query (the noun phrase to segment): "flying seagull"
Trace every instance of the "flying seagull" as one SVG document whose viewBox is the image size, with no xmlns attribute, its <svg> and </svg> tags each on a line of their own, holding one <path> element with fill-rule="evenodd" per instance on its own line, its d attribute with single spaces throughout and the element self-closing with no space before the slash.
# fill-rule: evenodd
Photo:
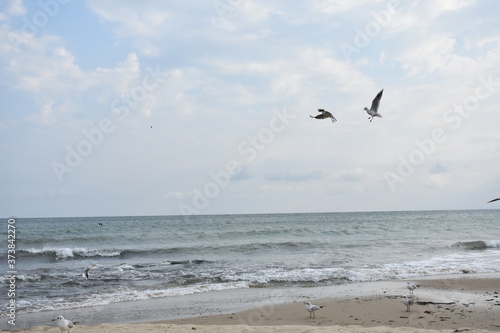
<svg viewBox="0 0 500 333">
<path fill-rule="evenodd" d="M 320 114 L 316 116 L 314 116 L 310 115 L 311 118 L 320 119 L 332 118 L 331 119 L 331 120 L 333 123 L 337 121 L 337 120 L 330 112 L 323 109 L 318 109 L 318 112 L 320 112 Z"/>
<path fill-rule="evenodd" d="M 97 267 L 96 265 L 91 265 L 87 267 L 82 275 L 87 279 L 89 279 L 89 270 L 93 270 L 98 268 Z"/>
<path fill-rule="evenodd" d="M 371 116 L 367 119 L 369 119 L 371 123 L 374 117 L 381 117 L 382 119 L 382 115 L 378 113 L 378 110 L 381 98 L 382 98 L 383 90 L 383 88 L 376 96 L 373 100 L 371 106 L 370 110 L 366 107 L 363 109 Z"/>
<path fill-rule="evenodd" d="M 490 203 L 495 201 L 499 201 L 500 199 L 500 198 L 496 198 L 494 199 L 493 199 L 487 202 L 488 203 Z"/>
<path fill-rule="evenodd" d="M 315 312 L 320 309 L 324 307 L 325 306 L 318 306 L 310 303 L 310 301 L 307 301 L 303 303 L 307 304 L 306 305 L 306 309 L 309 313 L 309 317 L 311 318 L 315 318 Z"/>
<path fill-rule="evenodd" d="M 412 297 L 410 296 L 405 296 L 407 295 L 403 296 L 402 297 L 402 301 L 407 307 L 407 312 L 411 311 L 410 310 L 411 305 L 415 304 L 414 303 L 414 301 Z"/>
<path fill-rule="evenodd" d="M 57 325 L 61 330 L 61 332 L 67 331 L 70 332 L 70 329 L 74 327 L 77 324 L 73 322 L 64 318 L 62 315 L 60 315 L 54 319 L 52 319 L 52 321 L 56 321 Z"/>
</svg>

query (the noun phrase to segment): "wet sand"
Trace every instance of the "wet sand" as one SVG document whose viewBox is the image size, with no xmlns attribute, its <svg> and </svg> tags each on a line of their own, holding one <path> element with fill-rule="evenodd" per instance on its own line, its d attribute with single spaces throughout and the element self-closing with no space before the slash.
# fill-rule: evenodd
<svg viewBox="0 0 500 333">
<path fill-rule="evenodd" d="M 439 330 L 444 329 L 473 328 L 500 331 L 500 280 L 496 278 L 454 278 L 450 279 L 430 279 L 413 281 L 420 287 L 414 291 L 415 303 L 408 312 L 405 305 L 401 301 L 401 295 L 409 293 L 404 283 L 382 286 L 378 295 L 336 299 L 329 298 L 312 300 L 313 304 L 324 305 L 323 309 L 317 311 L 315 318 L 310 318 L 302 301 L 272 306 L 267 306 L 236 313 L 223 315 L 172 320 L 168 322 L 177 324 L 224 325 L 232 325 L 245 324 L 253 326 L 258 325 L 309 325 L 316 326 L 339 325 L 343 326 L 352 325 L 359 325 L 365 327 L 381 326 L 394 327 L 408 327 Z"/>
<path fill-rule="evenodd" d="M 423 278 L 411 281 L 420 286 L 414 291 L 415 303 L 408 312 L 400 297 L 409 294 L 405 280 L 400 280 L 345 284 L 340 286 L 300 288 L 252 288 L 237 292 L 224 291 L 179 297 L 177 301 L 184 299 L 186 303 L 174 303 L 172 298 L 167 298 L 136 302 L 126 302 L 117 310 L 116 305 L 90 309 L 80 309 L 63 311 L 66 318 L 80 321 L 74 332 L 112 333 L 131 332 L 227 332 L 264 333 L 287 332 L 466 332 L 500 331 L 500 274 L 485 274 L 479 275 L 466 274 L 451 276 Z M 16 332 L 61 332 L 49 321 L 61 312 L 37 313 L 40 324 Z M 316 312 L 316 318 L 310 318 L 304 304 L 306 300 L 324 307 Z M 127 314 L 142 311 L 142 323 L 131 323 Z M 189 311 L 189 303 L 194 310 L 199 305 L 207 307 L 206 311 L 199 311 L 193 316 Z M 152 311 L 161 304 L 168 304 L 164 314 Z M 246 302 L 240 297 L 256 298 L 261 302 Z M 101 316 L 114 320 L 98 320 Z M 107 309 L 115 309 L 111 312 L 106 316 Z M 253 304 L 260 306 L 249 307 Z"/>
</svg>

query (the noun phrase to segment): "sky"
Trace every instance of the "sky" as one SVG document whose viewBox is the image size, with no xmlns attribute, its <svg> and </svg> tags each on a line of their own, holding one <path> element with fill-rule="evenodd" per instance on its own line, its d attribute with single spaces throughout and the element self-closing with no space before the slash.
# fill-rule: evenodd
<svg viewBox="0 0 500 333">
<path fill-rule="evenodd" d="M 485 202 L 500 196 L 500 33 L 500 2 L 473 0 L 400 1 L 396 0 L 367 1 L 209 0 L 190 1 L 74 0 L 0 0 L 0 153 L 1 158 L 0 211 L 3 217 L 101 216 L 332 212 L 474 209 L 499 209 L 498 204 Z M 364 107 L 370 108 L 374 96 L 384 88 L 379 110 L 382 117 L 369 121 Z M 312 119 L 320 107 L 331 112 L 338 121 Z"/>
</svg>

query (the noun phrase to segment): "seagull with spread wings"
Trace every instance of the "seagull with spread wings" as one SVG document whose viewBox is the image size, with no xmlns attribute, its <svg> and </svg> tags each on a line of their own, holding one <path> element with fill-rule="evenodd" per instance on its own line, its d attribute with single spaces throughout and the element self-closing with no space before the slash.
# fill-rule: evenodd
<svg viewBox="0 0 500 333">
<path fill-rule="evenodd" d="M 311 118 L 320 119 L 325 119 L 330 118 L 332 122 L 336 122 L 337 120 L 330 112 L 323 109 L 318 109 L 318 112 L 320 112 L 320 114 L 316 116 L 314 116 L 310 115 Z"/>
<path fill-rule="evenodd" d="M 369 110 L 366 106 L 364 109 L 369 115 L 371 117 L 367 118 L 371 121 L 370 122 L 372 121 L 374 117 L 381 117 L 382 119 L 382 115 L 379 113 L 378 112 L 379 105 L 381 100 L 384 89 L 382 89 L 376 96 L 373 100 L 371 106 Z"/>
<path fill-rule="evenodd" d="M 97 265 L 93 264 L 94 265 L 91 265 L 87 267 L 82 275 L 87 279 L 89 279 L 89 270 L 94 270 L 98 268 Z"/>
</svg>

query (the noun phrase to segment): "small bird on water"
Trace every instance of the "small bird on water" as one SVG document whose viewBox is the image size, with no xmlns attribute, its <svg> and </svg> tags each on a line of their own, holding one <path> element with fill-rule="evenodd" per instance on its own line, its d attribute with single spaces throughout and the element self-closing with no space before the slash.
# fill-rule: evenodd
<svg viewBox="0 0 500 333">
<path fill-rule="evenodd" d="M 320 112 L 320 114 L 316 116 L 314 116 L 310 115 L 311 118 L 320 119 L 325 119 L 330 118 L 333 123 L 337 121 L 337 120 L 330 112 L 323 109 L 318 109 L 318 112 Z"/>
<path fill-rule="evenodd" d="M 318 306 L 313 304 L 312 305 L 310 301 L 303 302 L 306 304 L 306 309 L 309 313 L 309 317 L 311 318 L 315 318 L 315 312 L 320 309 L 324 307 L 325 306 Z"/>
<path fill-rule="evenodd" d="M 70 329 L 74 327 L 76 324 L 76 322 L 73 322 L 64 318 L 62 315 L 60 315 L 51 321 L 55 321 L 57 325 L 61 330 L 61 332 L 67 331 L 70 332 Z"/>
<path fill-rule="evenodd" d="M 364 109 L 370 116 L 368 119 L 370 120 L 370 123 L 372 121 L 374 117 L 381 117 L 382 119 L 382 115 L 379 113 L 378 112 L 379 105 L 381 100 L 384 89 L 382 89 L 376 96 L 373 100 L 371 106 L 369 110 L 366 106 Z"/>
</svg>

